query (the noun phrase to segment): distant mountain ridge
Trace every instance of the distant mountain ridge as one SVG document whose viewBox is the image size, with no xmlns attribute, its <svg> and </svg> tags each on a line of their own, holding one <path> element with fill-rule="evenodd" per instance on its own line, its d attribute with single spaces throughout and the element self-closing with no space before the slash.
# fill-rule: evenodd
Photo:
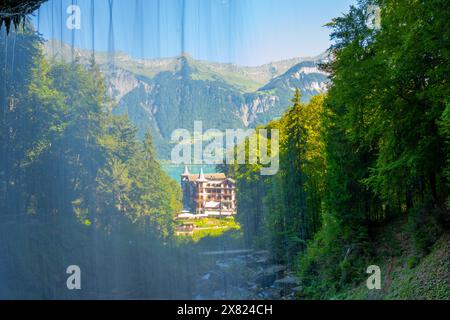
<svg viewBox="0 0 450 320">
<path fill-rule="evenodd" d="M 324 54 L 313 58 L 296 58 L 267 64 L 257 67 L 243 67 L 232 64 L 216 63 L 196 60 L 187 55 L 181 57 L 147 60 L 134 59 L 123 53 L 117 53 L 114 57 L 114 69 L 109 66 L 107 53 L 96 53 L 95 58 L 106 79 L 111 97 L 117 102 L 111 112 L 118 114 L 127 114 L 130 119 L 138 128 L 140 138 L 148 130 L 152 133 L 159 156 L 166 160 L 170 155 L 170 135 L 175 129 L 182 128 L 193 130 L 194 121 L 203 121 L 204 129 L 215 128 L 219 129 L 255 127 L 280 116 L 289 107 L 296 88 L 300 88 L 304 102 L 309 100 L 312 96 L 327 91 L 328 77 L 318 66 L 328 58 Z M 44 51 L 47 57 L 69 61 L 72 56 L 72 48 L 66 45 L 50 41 L 45 44 Z M 74 55 L 81 63 L 88 64 L 91 58 L 91 51 L 74 49 Z"/>
</svg>

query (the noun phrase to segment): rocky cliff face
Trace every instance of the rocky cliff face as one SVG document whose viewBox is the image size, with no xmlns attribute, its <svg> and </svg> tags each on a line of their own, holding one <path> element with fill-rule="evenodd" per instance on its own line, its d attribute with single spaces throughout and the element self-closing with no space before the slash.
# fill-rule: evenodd
<svg viewBox="0 0 450 320">
<path fill-rule="evenodd" d="M 105 69 L 104 68 L 103 73 L 107 75 L 106 79 L 108 86 L 108 91 L 111 97 L 113 97 L 116 102 L 120 102 L 123 98 L 126 95 L 141 85 L 141 83 L 136 77 L 133 73 L 123 69 L 116 69 L 112 72 L 110 72 Z"/>
<path fill-rule="evenodd" d="M 255 123 L 258 118 L 265 113 L 280 104 L 280 97 L 276 95 L 266 94 L 262 94 L 260 95 L 252 96 L 248 96 L 245 103 L 240 106 L 239 116 L 244 126 L 248 127 Z"/>
</svg>

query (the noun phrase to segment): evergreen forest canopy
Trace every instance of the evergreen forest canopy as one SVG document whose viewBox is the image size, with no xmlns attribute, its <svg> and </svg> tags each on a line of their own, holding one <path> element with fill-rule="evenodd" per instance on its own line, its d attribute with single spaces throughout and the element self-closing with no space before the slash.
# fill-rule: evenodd
<svg viewBox="0 0 450 320">
<path fill-rule="evenodd" d="M 369 1 L 363 0 L 346 14 L 329 23 L 335 43 L 330 49 L 334 59 L 324 67 L 330 74 L 332 85 L 326 96 L 317 96 L 308 104 L 301 103 L 298 91 L 292 106 L 280 120 L 273 121 L 266 127 L 280 129 L 280 172 L 272 177 L 259 176 L 260 167 L 253 165 L 235 165 L 227 169 L 237 178 L 239 218 L 244 226 L 246 243 L 262 247 L 269 246 L 280 262 L 286 262 L 297 268 L 305 297 L 329 298 L 338 296 L 366 279 L 365 269 L 377 258 L 380 246 L 393 246 L 390 242 L 381 244 L 375 241 L 375 233 L 388 227 L 393 220 L 402 219 L 408 221 L 393 232 L 400 234 L 405 227 L 413 241 L 414 249 L 408 265 L 414 267 L 429 252 L 443 233 L 448 234 L 449 222 L 449 136 L 450 88 L 448 78 L 450 71 L 450 8 L 447 0 L 417 1 L 399 0 Z M 381 28 L 369 28 L 370 5 L 379 5 L 381 12 Z M 440 285 L 441 292 L 439 297 L 448 299 L 448 268 L 445 279 Z"/>
<path fill-rule="evenodd" d="M 110 103 L 103 80 L 94 61 L 87 69 L 76 63 L 46 62 L 41 51 L 42 39 L 27 25 L 7 35 L 5 29 L 0 32 L 0 56 L 6 60 L 1 64 L 0 93 L 1 108 L 0 115 L 0 229 L 0 252 L 7 253 L 7 260 L 0 263 L 0 298 L 60 298 L 64 297 L 123 298 L 189 297 L 188 280 L 175 268 L 186 253 L 176 253 L 171 246 L 174 214 L 181 210 L 179 186 L 164 173 L 156 159 L 150 134 L 141 142 L 136 139 L 136 128 L 123 116 L 112 116 L 105 107 Z M 86 290 L 78 295 L 66 290 L 64 270 L 75 261 L 82 261 L 89 279 Z"/>
</svg>

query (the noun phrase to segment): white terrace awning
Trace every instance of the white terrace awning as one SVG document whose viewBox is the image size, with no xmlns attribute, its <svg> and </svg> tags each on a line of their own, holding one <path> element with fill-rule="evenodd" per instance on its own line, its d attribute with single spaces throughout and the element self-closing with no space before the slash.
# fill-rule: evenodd
<svg viewBox="0 0 450 320">
<path fill-rule="evenodd" d="M 220 208 L 220 202 L 219 202 L 210 201 L 205 203 L 205 209 L 215 209 Z"/>
</svg>

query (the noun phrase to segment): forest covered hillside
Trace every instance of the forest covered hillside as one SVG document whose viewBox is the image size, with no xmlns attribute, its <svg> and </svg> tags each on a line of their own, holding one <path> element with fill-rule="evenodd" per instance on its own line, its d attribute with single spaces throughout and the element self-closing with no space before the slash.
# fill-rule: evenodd
<svg viewBox="0 0 450 320">
<path fill-rule="evenodd" d="M 227 172 L 237 178 L 239 219 L 243 225 L 245 239 L 248 244 L 260 248 L 269 247 L 280 263 L 286 263 L 296 270 L 301 286 L 298 297 L 322 299 L 343 298 L 429 299 L 449 299 L 448 255 L 450 218 L 449 211 L 449 170 L 450 86 L 448 76 L 450 72 L 450 14 L 448 1 L 436 0 L 424 1 L 362 0 L 347 13 L 329 23 L 335 43 L 330 49 L 332 60 L 323 67 L 329 72 L 332 85 L 327 94 L 315 97 L 308 103 L 304 103 L 298 90 L 288 111 L 278 120 L 270 122 L 265 129 L 280 129 L 280 170 L 275 176 L 260 176 L 260 165 L 231 165 Z M 370 291 L 365 285 L 367 268 L 373 265 L 380 267 L 383 281 L 381 291 Z M 380 25 L 369 24 L 373 4 L 380 7 Z"/>
<path fill-rule="evenodd" d="M 94 61 L 87 67 L 78 63 L 47 62 L 42 52 L 42 39 L 28 23 L 8 33 L 0 29 L 0 55 L 7 60 L 1 67 L 0 88 L 0 162 L 0 284 L 0 299 L 12 299 L 163 298 L 190 297 L 190 280 L 177 266 L 177 261 L 190 253 L 173 246 L 174 215 L 181 210 L 181 191 L 178 184 L 166 175 L 157 160 L 151 136 L 147 133 L 142 141 L 137 139 L 137 130 L 126 117 L 113 115 L 105 108 L 110 102 L 103 76 Z M 85 291 L 68 291 L 66 285 L 66 269 L 76 261 L 85 272 Z"/>
</svg>

